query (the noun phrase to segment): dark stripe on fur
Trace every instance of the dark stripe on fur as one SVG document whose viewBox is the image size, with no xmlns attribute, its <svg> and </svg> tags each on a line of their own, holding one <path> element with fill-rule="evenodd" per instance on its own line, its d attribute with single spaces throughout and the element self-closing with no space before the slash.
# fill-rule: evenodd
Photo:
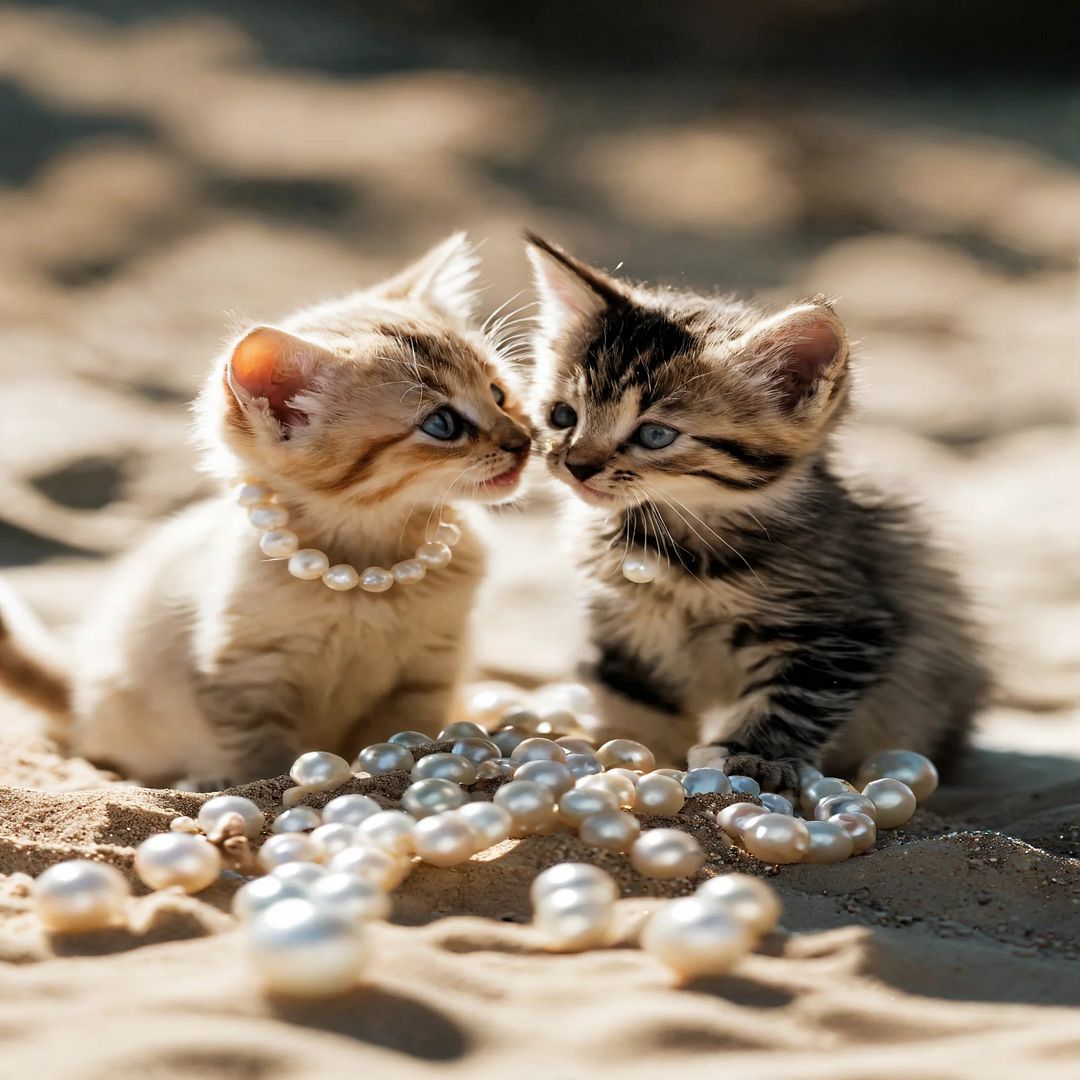
<svg viewBox="0 0 1080 1080">
<path fill-rule="evenodd" d="M 694 436 L 697 441 L 732 458 L 741 463 L 754 468 L 775 472 L 788 468 L 792 461 L 791 455 L 771 452 L 753 448 L 737 441 L 718 437 Z"/>
<path fill-rule="evenodd" d="M 598 679 L 616 693 L 670 714 L 676 714 L 681 710 L 676 693 L 646 662 L 618 643 L 608 642 L 601 647 L 600 656 L 595 665 L 595 673 Z"/>
</svg>

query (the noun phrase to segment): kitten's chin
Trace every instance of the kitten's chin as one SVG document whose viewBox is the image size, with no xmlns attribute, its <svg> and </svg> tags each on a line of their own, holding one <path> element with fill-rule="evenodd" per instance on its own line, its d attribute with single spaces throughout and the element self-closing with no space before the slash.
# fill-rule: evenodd
<svg viewBox="0 0 1080 1080">
<path fill-rule="evenodd" d="M 515 497 L 520 491 L 522 484 L 522 478 L 526 462 L 524 460 L 517 463 L 507 470 L 487 480 L 474 485 L 470 496 L 473 501 L 490 504 L 505 502 Z"/>
</svg>

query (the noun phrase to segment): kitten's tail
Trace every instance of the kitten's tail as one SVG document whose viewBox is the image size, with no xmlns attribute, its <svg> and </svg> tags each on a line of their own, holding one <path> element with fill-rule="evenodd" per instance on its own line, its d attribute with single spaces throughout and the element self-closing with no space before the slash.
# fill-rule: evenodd
<svg viewBox="0 0 1080 1080">
<path fill-rule="evenodd" d="M 10 587 L 0 582 L 0 685 L 32 705 L 49 713 L 52 719 L 49 734 L 63 743 L 70 711 L 71 687 L 70 675 L 58 644 L 37 617 Z"/>
</svg>

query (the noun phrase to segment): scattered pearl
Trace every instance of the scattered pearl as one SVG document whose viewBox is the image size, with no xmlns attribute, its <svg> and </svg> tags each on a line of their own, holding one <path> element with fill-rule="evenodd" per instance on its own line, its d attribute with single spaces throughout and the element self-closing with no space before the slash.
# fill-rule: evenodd
<svg viewBox="0 0 1080 1080">
<path fill-rule="evenodd" d="M 468 688 L 465 698 L 465 712 L 471 719 L 480 724 L 485 724 L 502 719 L 512 708 L 524 706 L 525 692 L 519 687 L 509 682 L 493 682 L 476 683 Z"/>
<path fill-rule="evenodd" d="M 216 882 L 223 866 L 219 850 L 204 837 L 181 833 L 164 833 L 150 837 L 136 848 L 134 862 L 136 873 L 151 890 L 178 886 L 188 893 L 200 892 Z"/>
<path fill-rule="evenodd" d="M 457 721 L 451 723 L 441 730 L 438 735 L 438 741 L 447 741 L 463 739 L 488 739 L 488 730 L 478 724 L 471 721 Z"/>
<path fill-rule="evenodd" d="M 510 755 L 511 759 L 519 763 L 537 760 L 549 760 L 564 763 L 566 756 L 564 748 L 552 740 L 546 738 L 535 737 L 524 739 L 515 746 Z"/>
<path fill-rule="evenodd" d="M 492 741 L 497 747 L 502 755 L 507 757 L 528 737 L 527 733 L 517 728 L 505 727 L 494 733 L 491 737 Z"/>
<path fill-rule="evenodd" d="M 601 868 L 589 863 L 565 862 L 554 865 L 540 873 L 533 881 L 530 887 L 530 898 L 534 908 L 556 892 L 563 890 L 592 893 L 610 903 L 618 898 L 619 890 L 614 878 Z"/>
<path fill-rule="evenodd" d="M 401 810 L 385 810 L 366 818 L 358 827 L 358 834 L 361 839 L 396 856 L 409 856 L 415 852 L 415 836 L 417 825 L 416 819 Z"/>
<path fill-rule="evenodd" d="M 604 773 L 596 775 L 588 775 L 577 780 L 576 787 L 581 788 L 598 788 L 609 791 L 614 796 L 621 807 L 632 808 L 636 801 L 636 785 L 622 776 L 610 773 Z"/>
<path fill-rule="evenodd" d="M 329 569 L 329 560 L 325 553 L 317 549 L 309 548 L 296 551 L 288 560 L 288 570 L 291 575 L 302 580 L 319 580 Z"/>
<path fill-rule="evenodd" d="M 876 808 L 872 800 L 865 796 L 857 793 L 845 793 L 824 797 L 817 805 L 814 810 L 814 818 L 818 820 L 827 820 L 837 814 L 848 812 L 863 813 L 875 820 L 877 813 Z"/>
<path fill-rule="evenodd" d="M 440 522 L 435 531 L 434 539 L 451 547 L 456 546 L 460 541 L 462 534 L 461 529 L 455 524 L 448 522 Z"/>
<path fill-rule="evenodd" d="M 800 803 L 802 811 L 807 817 L 812 816 L 815 807 L 821 799 L 832 795 L 853 792 L 854 788 L 845 780 L 835 777 L 822 777 L 812 781 L 800 790 Z"/>
<path fill-rule="evenodd" d="M 370 881 L 349 872 L 331 872 L 321 878 L 310 887 L 309 894 L 311 899 L 330 908 L 336 913 L 354 922 L 358 920 L 382 920 L 389 917 L 391 910 L 391 901 L 386 892 Z"/>
<path fill-rule="evenodd" d="M 268 876 L 285 882 L 291 882 L 306 886 L 310 885 L 325 876 L 328 872 L 326 867 L 316 862 L 308 861 L 281 862 L 270 870 Z"/>
<path fill-rule="evenodd" d="M 573 755 L 583 755 L 596 757 L 596 749 L 593 743 L 586 738 L 573 736 L 561 736 L 555 740 L 558 744 L 564 748 L 568 756 Z"/>
<path fill-rule="evenodd" d="M 439 541 L 426 541 L 419 546 L 416 551 L 416 559 L 426 567 L 435 569 L 445 567 L 451 561 L 452 555 L 451 548 L 446 544 Z"/>
<path fill-rule="evenodd" d="M 481 762 L 477 767 L 477 773 L 478 779 L 510 779 L 516 772 L 517 764 L 508 758 L 497 758 Z"/>
<path fill-rule="evenodd" d="M 932 762 L 923 755 L 908 750 L 886 750 L 872 756 L 862 766 L 859 773 L 859 785 L 864 786 L 873 780 L 888 778 L 901 781 L 910 788 L 919 802 L 923 802 L 936 790 L 939 780 L 938 773 Z"/>
<path fill-rule="evenodd" d="M 282 528 L 288 524 L 289 518 L 288 512 L 282 507 L 277 505 L 257 505 L 251 507 L 248 513 L 248 518 L 251 525 L 258 529 L 266 531 Z"/>
<path fill-rule="evenodd" d="M 669 879 L 694 876 L 703 865 L 705 856 L 697 840 L 688 833 L 676 829 L 658 828 L 643 833 L 632 845 L 631 861 L 635 869 L 645 876 L 662 879 Z"/>
<path fill-rule="evenodd" d="M 621 853 L 630 851 L 641 832 L 640 822 L 631 814 L 618 809 L 603 811 L 589 815 L 579 825 L 579 838 L 586 844 L 606 850 Z"/>
<path fill-rule="evenodd" d="M 676 899 L 665 904 L 649 919 L 642 936 L 642 947 L 682 978 L 720 975 L 725 973 L 752 948 L 752 936 L 746 925 L 726 908 L 695 896 Z"/>
<path fill-rule="evenodd" d="M 498 759 L 502 754 L 498 746 L 486 737 L 463 737 L 454 742 L 451 749 L 452 754 L 466 758 L 476 767 L 486 761 Z"/>
<path fill-rule="evenodd" d="M 797 818 L 769 812 L 756 817 L 744 827 L 742 842 L 747 851 L 757 858 L 769 863 L 780 864 L 799 862 L 809 849 L 810 841 L 805 822 Z"/>
<path fill-rule="evenodd" d="M 390 737 L 388 741 L 397 745 L 401 745 L 411 749 L 430 745 L 436 740 L 431 736 L 421 732 L 408 730 L 396 733 Z"/>
<path fill-rule="evenodd" d="M 361 980 L 367 955 L 362 924 L 337 915 L 324 904 L 305 899 L 285 899 L 257 915 L 247 927 L 246 943 L 251 961 L 262 984 L 270 991 L 303 998 L 321 998 L 343 993 L 351 989 Z"/>
<path fill-rule="evenodd" d="M 356 569 L 348 564 L 337 564 L 329 568 L 322 576 L 323 583 L 329 588 L 335 591 L 348 591 L 360 586 L 360 575 Z"/>
<path fill-rule="evenodd" d="M 761 806 L 751 803 L 742 802 L 732 804 L 717 813 L 717 822 L 723 830 L 731 839 L 741 842 L 746 829 L 753 820 L 769 812 Z"/>
<path fill-rule="evenodd" d="M 416 559 L 402 561 L 393 565 L 390 571 L 396 583 L 407 586 L 417 584 L 426 576 L 426 569 L 425 564 Z"/>
<path fill-rule="evenodd" d="M 542 710 L 560 709 L 575 713 L 586 713 L 594 711 L 596 707 L 596 697 L 592 690 L 584 684 L 575 682 L 547 683 L 533 694 L 533 702 Z"/>
<path fill-rule="evenodd" d="M 797 773 L 799 782 L 800 790 L 816 780 L 824 778 L 824 775 L 821 770 L 811 765 L 805 763 L 798 766 Z"/>
<path fill-rule="evenodd" d="M 780 901 L 774 889 L 759 878 L 744 873 L 729 873 L 709 879 L 700 885 L 696 891 L 695 896 L 705 902 L 723 905 L 757 936 L 763 935 L 773 930 L 778 923 L 782 910 Z"/>
<path fill-rule="evenodd" d="M 810 838 L 810 846 L 802 861 L 809 864 L 833 864 L 845 861 L 853 855 L 853 841 L 851 836 L 842 825 L 834 822 L 813 820 L 806 823 Z"/>
<path fill-rule="evenodd" d="M 242 483 L 235 488 L 234 497 L 237 504 L 242 507 L 251 508 L 268 501 L 273 493 L 268 489 L 260 485 L 252 483 Z"/>
<path fill-rule="evenodd" d="M 856 812 L 844 812 L 833 816 L 828 820 L 843 827 L 851 837 L 853 842 L 853 855 L 860 855 L 874 847 L 876 839 L 876 826 L 874 820 L 867 815 Z"/>
<path fill-rule="evenodd" d="M 513 820 L 509 812 L 501 805 L 487 801 L 467 803 L 454 812 L 462 817 L 479 837 L 479 851 L 500 843 L 509 837 L 513 824 Z"/>
<path fill-rule="evenodd" d="M 68 860 L 49 867 L 34 882 L 32 895 L 34 910 L 42 923 L 48 930 L 66 932 L 92 931 L 117 924 L 123 920 L 127 900 L 130 895 L 130 887 L 125 877 L 112 865 L 86 860 Z"/>
<path fill-rule="evenodd" d="M 309 835 L 318 852 L 320 861 L 328 861 L 335 855 L 357 842 L 357 829 L 355 825 L 338 822 L 325 823 L 325 817 L 324 822 Z"/>
<path fill-rule="evenodd" d="M 207 800 L 200 808 L 197 819 L 199 825 L 206 834 L 213 835 L 218 833 L 226 817 L 230 815 L 238 815 L 243 823 L 243 834 L 250 839 L 257 839 L 265 826 L 265 816 L 256 804 L 249 799 L 240 796 L 220 795 Z"/>
<path fill-rule="evenodd" d="M 792 803 L 785 797 L 777 793 L 761 793 L 758 796 L 764 807 L 771 812 L 794 816 L 794 808 Z"/>
<path fill-rule="evenodd" d="M 863 795 L 870 799 L 876 810 L 875 818 L 878 828 L 890 829 L 905 824 L 913 815 L 917 807 L 916 796 L 907 784 L 894 778 L 883 778 L 869 782 L 863 790 Z"/>
<path fill-rule="evenodd" d="M 761 791 L 760 786 L 757 781 L 750 777 L 739 775 L 733 775 L 728 777 L 730 784 L 730 789 L 732 793 L 756 796 L 760 795 Z"/>
<path fill-rule="evenodd" d="M 301 755 L 294 763 L 290 771 L 290 776 L 295 784 L 316 791 L 330 790 L 341 786 L 353 778 L 350 763 L 338 755 L 322 751 L 313 751 Z"/>
<path fill-rule="evenodd" d="M 305 832 L 314 829 L 322 823 L 320 815 L 314 808 L 306 806 L 297 806 L 282 813 L 275 819 L 271 828 L 274 834 L 279 834 Z"/>
<path fill-rule="evenodd" d="M 290 832 L 272 836 L 264 842 L 258 853 L 257 860 L 261 868 L 268 872 L 283 864 L 298 862 L 316 862 L 321 856 L 320 849 L 306 832 Z"/>
<path fill-rule="evenodd" d="M 658 563 L 649 556 L 639 556 L 630 553 L 622 560 L 622 575 L 631 582 L 642 584 L 649 583 L 655 580 L 659 571 Z"/>
<path fill-rule="evenodd" d="M 652 770 L 652 774 L 670 777 L 682 784 L 687 774 L 686 770 L 662 768 Z"/>
<path fill-rule="evenodd" d="M 549 831 L 555 825 L 555 798 L 547 787 L 531 781 L 514 779 L 500 787 L 495 793 L 493 801 L 507 811 L 512 819 L 512 834 L 519 836 Z"/>
<path fill-rule="evenodd" d="M 607 768 L 621 767 L 633 770 L 649 771 L 656 767 L 653 752 L 639 742 L 627 739 L 614 739 L 606 742 L 596 751 L 597 758 Z"/>
<path fill-rule="evenodd" d="M 289 558 L 299 550 L 299 539 L 295 533 L 290 530 L 282 528 L 268 531 L 263 534 L 259 541 L 260 550 L 270 559 L 282 559 Z"/>
<path fill-rule="evenodd" d="M 433 778 L 448 780 L 459 785 L 468 786 L 474 784 L 477 779 L 475 766 L 469 759 L 455 754 L 439 752 L 427 755 L 418 759 L 412 767 L 411 775 L 413 780 L 419 780 Z"/>
<path fill-rule="evenodd" d="M 375 775 L 379 775 L 400 770 L 411 770 L 414 764 L 414 756 L 407 747 L 390 742 L 372 744 L 361 751 L 353 764 L 353 769 Z"/>
<path fill-rule="evenodd" d="M 362 591 L 369 593 L 382 593 L 390 589 L 394 583 L 394 575 L 389 571 L 381 567 L 373 566 L 367 568 L 360 574 L 359 585 Z"/>
<path fill-rule="evenodd" d="M 521 764 L 516 770 L 514 775 L 516 780 L 527 780 L 542 784 L 552 792 L 556 799 L 574 787 L 575 778 L 566 765 L 551 760 L 532 760 Z"/>
<path fill-rule="evenodd" d="M 732 790 L 732 783 L 728 776 L 721 770 L 709 767 L 703 767 L 687 770 L 682 782 L 686 795 L 713 794 L 730 794 Z"/>
<path fill-rule="evenodd" d="M 342 849 L 330 861 L 330 870 L 334 873 L 345 872 L 361 878 L 374 884 L 386 892 L 391 892 L 407 877 L 410 870 L 410 864 L 407 859 L 395 856 L 380 848 L 365 844 Z"/>
<path fill-rule="evenodd" d="M 251 881 L 242 886 L 234 895 L 232 903 L 232 912 L 240 920 L 246 922 L 260 912 L 285 899 L 306 898 L 309 893 L 308 884 L 300 881 L 289 881 L 268 875 Z"/>
<path fill-rule="evenodd" d="M 571 752 L 567 754 L 565 765 L 577 780 L 584 776 L 595 775 L 603 772 L 603 767 L 597 758 L 591 753 L 587 754 Z"/>
<path fill-rule="evenodd" d="M 654 773 L 649 773 L 639 779 L 636 790 L 635 810 L 640 813 L 669 817 L 677 815 L 685 803 L 685 792 L 682 784 L 674 778 Z"/>
<path fill-rule="evenodd" d="M 561 796 L 558 802 L 557 813 L 560 822 L 572 828 L 578 828 L 587 817 L 606 811 L 619 811 L 619 801 L 612 792 L 603 788 L 574 788 Z"/>
<path fill-rule="evenodd" d="M 466 795 L 460 786 L 448 780 L 439 778 L 429 778 L 412 783 L 402 796 L 402 805 L 406 812 L 418 819 L 458 808 L 466 802 Z"/>
<path fill-rule="evenodd" d="M 508 709 L 500 719 L 499 728 L 509 728 L 523 732 L 525 736 L 540 734 L 542 724 L 540 716 L 532 709 L 522 706 Z"/>
<path fill-rule="evenodd" d="M 543 897 L 535 907 L 534 924 L 544 938 L 548 949 L 561 952 L 577 951 L 606 945 L 612 937 L 614 922 L 614 906 L 611 900 L 600 896 L 592 891 L 563 888 Z"/>
<path fill-rule="evenodd" d="M 481 842 L 479 836 L 466 819 L 456 812 L 449 812 L 426 817 L 417 823 L 415 837 L 416 853 L 423 861 L 435 866 L 446 868 L 467 861 L 478 849 Z"/>
<path fill-rule="evenodd" d="M 383 811 L 381 805 L 373 798 L 360 794 L 349 794 L 334 798 L 325 805 L 322 812 L 322 821 L 326 824 L 340 824 L 358 826 L 368 818 Z"/>
</svg>

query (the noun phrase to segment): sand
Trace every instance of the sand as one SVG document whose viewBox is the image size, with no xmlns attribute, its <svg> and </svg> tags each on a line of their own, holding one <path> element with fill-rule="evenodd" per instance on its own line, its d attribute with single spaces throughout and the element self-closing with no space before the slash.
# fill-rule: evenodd
<svg viewBox="0 0 1080 1080">
<path fill-rule="evenodd" d="M 823 291 L 835 295 L 861 352 L 859 415 L 844 438 L 852 465 L 915 497 L 955 550 L 986 627 L 1000 688 L 952 782 L 872 853 L 839 866 L 762 868 L 724 846 L 695 800 L 680 817 L 708 849 L 707 875 L 738 866 L 767 874 L 785 902 L 781 928 L 729 976 L 681 987 L 632 944 L 635 927 L 659 898 L 691 886 L 642 881 L 616 855 L 602 858 L 623 886 L 618 947 L 574 956 L 546 955 L 527 925 L 527 885 L 538 869 L 564 858 L 596 858 L 567 834 L 507 844 L 450 871 L 421 866 L 396 896 L 393 922 L 373 928 L 370 985 L 343 1000 L 311 1006 L 266 999 L 254 989 L 228 907 L 235 879 L 194 898 L 139 897 L 130 929 L 70 938 L 45 936 L 27 906 L 27 876 L 70 856 L 103 858 L 130 872 L 133 844 L 197 808 L 200 797 L 128 786 L 55 752 L 31 711 L 0 699 L 0 1075 L 68 1080 L 261 1080 L 512 1076 L 532 1080 L 726 1075 L 859 1080 L 1080 1074 L 1080 527 L 1075 244 L 1080 173 L 1053 118 L 1067 114 L 1052 88 L 1002 84 L 998 113 L 981 83 L 915 94 L 903 79 L 863 96 L 746 75 L 733 96 L 708 73 L 546 72 L 547 58 L 505 53 L 472 24 L 409 52 L 413 24 L 340 19 L 332 33 L 269 5 L 236 5 L 215 17 L 150 3 L 125 19 L 23 6 L 0 13 L 0 79 L 5 80 L 0 147 L 0 371 L 4 372 L 5 434 L 0 443 L 0 548 L 5 574 L 60 634 L 68 633 L 117 552 L 202 489 L 187 436 L 187 402 L 231 312 L 261 319 L 376 278 L 457 225 L 484 237 L 491 309 L 526 285 L 518 231 L 529 224 L 631 274 L 756 291 L 768 300 Z M 581 652 L 581 612 L 563 589 L 571 558 L 550 541 L 557 495 L 539 481 L 523 508 L 492 516 L 494 565 L 476 622 L 475 674 L 535 681 L 567 677 Z M 275 780 L 247 791 L 269 809 L 285 784 Z"/>
</svg>

